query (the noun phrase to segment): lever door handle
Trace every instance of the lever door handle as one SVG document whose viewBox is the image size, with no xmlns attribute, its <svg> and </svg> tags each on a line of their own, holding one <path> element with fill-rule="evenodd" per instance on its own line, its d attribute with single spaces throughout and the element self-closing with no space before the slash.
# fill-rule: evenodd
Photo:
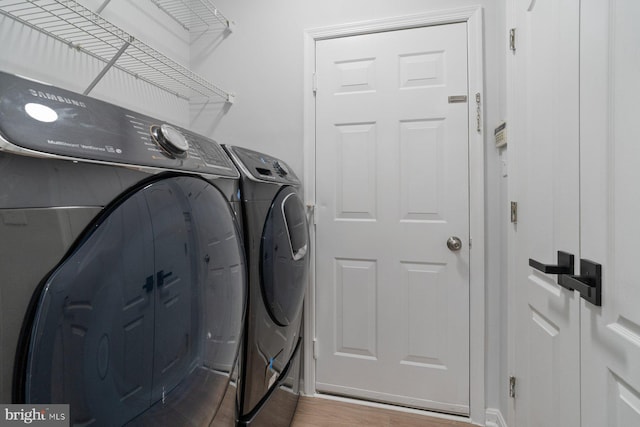
<svg viewBox="0 0 640 427">
<path fill-rule="evenodd" d="M 563 251 L 557 251 L 557 265 L 544 264 L 540 262 L 530 258 L 529 261 L 529 265 L 535 269 L 547 274 L 556 274 L 560 275 L 567 274 L 574 274 L 574 255 Z"/>
<path fill-rule="evenodd" d="M 601 306 L 602 284 L 602 269 L 600 264 L 585 259 L 581 259 L 580 266 L 581 275 L 563 275 L 559 276 L 558 283 L 567 289 L 572 290 L 576 290 L 580 293 L 581 297 L 597 306 Z"/>
<path fill-rule="evenodd" d="M 153 289 L 154 284 L 154 280 L 153 276 L 148 276 L 145 281 L 145 284 L 142 286 L 144 290 L 148 293 L 152 291 Z"/>
<path fill-rule="evenodd" d="M 165 279 L 172 275 L 172 272 L 165 273 L 164 270 L 161 270 L 156 273 L 157 278 L 157 285 L 159 288 L 165 285 Z"/>
</svg>

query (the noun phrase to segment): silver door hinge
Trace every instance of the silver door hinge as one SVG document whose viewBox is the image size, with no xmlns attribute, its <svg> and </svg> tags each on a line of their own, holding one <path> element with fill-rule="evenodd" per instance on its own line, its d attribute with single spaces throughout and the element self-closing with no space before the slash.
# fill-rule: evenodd
<svg viewBox="0 0 640 427">
<path fill-rule="evenodd" d="M 511 28 L 509 31 L 509 42 L 510 50 L 515 53 L 516 51 L 516 30 L 515 28 Z"/>
<path fill-rule="evenodd" d="M 510 219 L 511 223 L 517 223 L 518 217 L 518 206 L 517 202 L 511 201 L 510 206 Z"/>
<path fill-rule="evenodd" d="M 312 86 L 313 94 L 316 95 L 317 93 L 317 84 L 318 86 L 317 78 L 317 74 L 315 73 L 313 73 L 312 80 Z"/>
<path fill-rule="evenodd" d="M 476 129 L 479 134 L 482 130 L 481 125 L 482 120 L 481 117 L 481 96 L 480 92 L 479 92 L 475 94 L 476 106 L 476 115 L 477 127 Z"/>
<path fill-rule="evenodd" d="M 511 398 L 515 398 L 516 396 L 516 377 L 514 376 L 510 376 L 509 379 L 509 397 Z"/>
<path fill-rule="evenodd" d="M 314 360 L 317 360 L 318 358 L 318 343 L 317 338 L 314 338 L 313 341 L 313 356 Z"/>
</svg>

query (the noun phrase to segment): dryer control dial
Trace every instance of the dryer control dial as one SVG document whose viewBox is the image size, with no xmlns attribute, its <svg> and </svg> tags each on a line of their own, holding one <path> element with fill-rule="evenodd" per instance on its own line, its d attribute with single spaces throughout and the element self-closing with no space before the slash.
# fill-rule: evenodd
<svg viewBox="0 0 640 427">
<path fill-rule="evenodd" d="M 185 157 L 188 149 L 189 145 L 185 137 L 175 128 L 167 124 L 164 124 L 160 126 L 152 126 L 151 130 L 151 134 L 154 140 L 164 149 L 172 155 L 179 157 Z"/>
</svg>

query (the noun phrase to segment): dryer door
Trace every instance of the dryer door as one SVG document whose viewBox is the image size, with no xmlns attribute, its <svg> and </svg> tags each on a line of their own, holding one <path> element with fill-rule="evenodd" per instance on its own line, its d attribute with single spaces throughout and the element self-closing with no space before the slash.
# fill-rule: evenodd
<svg viewBox="0 0 640 427">
<path fill-rule="evenodd" d="M 271 206 L 265 222 L 261 244 L 261 281 L 263 297 L 272 320 L 281 326 L 288 326 L 299 316 L 303 304 L 305 289 L 307 285 L 309 265 L 308 257 L 309 245 L 309 239 L 305 208 L 294 188 L 285 186 L 277 194 Z"/>
<path fill-rule="evenodd" d="M 209 425 L 222 399 L 238 353 L 247 287 L 241 236 L 229 205 L 222 194 L 208 182 L 194 177 L 171 177 L 154 182 L 128 194 L 108 208 L 86 231 L 73 250 L 45 282 L 36 302 L 33 323 L 29 329 L 27 367 L 23 377 L 26 403 L 70 403 L 71 424 L 122 425 L 135 418 L 156 425 L 176 425 L 178 419 L 193 425 Z"/>
</svg>

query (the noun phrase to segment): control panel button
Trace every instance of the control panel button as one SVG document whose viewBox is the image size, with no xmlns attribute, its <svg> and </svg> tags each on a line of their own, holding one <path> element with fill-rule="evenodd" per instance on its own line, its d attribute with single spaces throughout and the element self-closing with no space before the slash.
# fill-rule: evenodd
<svg viewBox="0 0 640 427">
<path fill-rule="evenodd" d="M 273 166 L 276 171 L 279 175 L 284 177 L 284 176 L 288 175 L 289 171 L 288 170 L 284 165 L 277 161 L 274 161 Z"/>
<path fill-rule="evenodd" d="M 175 128 L 167 124 L 164 124 L 160 126 L 151 126 L 151 135 L 156 142 L 168 153 L 177 157 L 185 157 L 188 149 L 189 145 L 185 137 Z"/>
</svg>

